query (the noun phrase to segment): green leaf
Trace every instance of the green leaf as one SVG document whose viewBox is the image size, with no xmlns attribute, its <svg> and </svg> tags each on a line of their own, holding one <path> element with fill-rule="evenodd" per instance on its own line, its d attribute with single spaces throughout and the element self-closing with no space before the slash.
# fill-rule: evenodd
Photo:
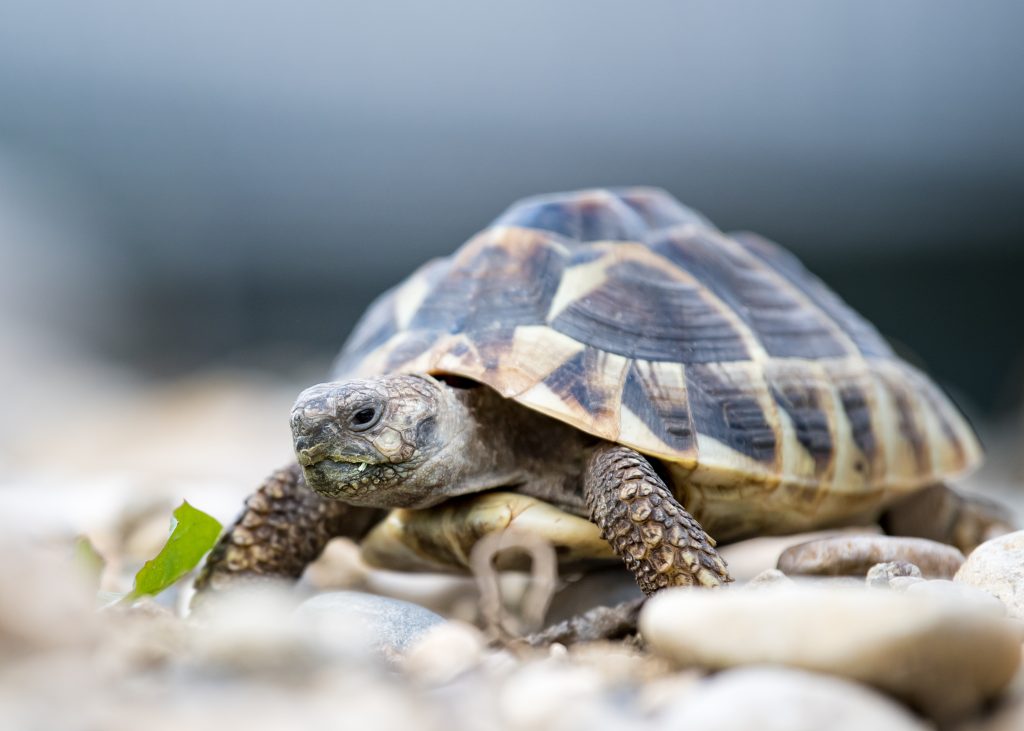
<svg viewBox="0 0 1024 731">
<path fill-rule="evenodd" d="M 190 505 L 186 500 L 174 512 L 170 537 L 157 556 L 146 562 L 136 575 L 133 590 L 124 598 L 127 602 L 142 596 L 158 594 L 190 572 L 213 546 L 220 534 L 222 526 L 216 519 Z"/>
<path fill-rule="evenodd" d="M 87 580 L 92 591 L 98 591 L 102 574 L 106 564 L 105 560 L 92 544 L 88 537 L 81 535 L 76 538 L 73 548 L 72 560 L 77 569 Z"/>
</svg>

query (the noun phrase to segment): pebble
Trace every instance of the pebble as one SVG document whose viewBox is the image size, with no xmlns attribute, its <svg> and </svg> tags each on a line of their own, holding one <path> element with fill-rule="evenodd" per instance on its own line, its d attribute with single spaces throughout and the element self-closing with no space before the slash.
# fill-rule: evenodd
<svg viewBox="0 0 1024 731">
<path fill-rule="evenodd" d="M 302 575 L 302 582 L 318 592 L 359 589 L 365 588 L 370 570 L 361 559 L 359 546 L 347 538 L 338 538 L 328 542 L 318 558 L 307 566 Z"/>
<path fill-rule="evenodd" d="M 410 676 L 427 685 L 442 685 L 451 681 L 480 664 L 483 658 L 486 641 L 481 631 L 468 623 L 457 621 L 449 621 L 431 627 L 424 632 L 407 651 L 402 661 L 402 667 Z"/>
<path fill-rule="evenodd" d="M 941 597 L 843 587 L 798 584 L 754 591 L 718 591 L 668 590 L 652 598 L 641 613 L 639 629 L 652 650 L 680 665 L 720 669 L 759 664 L 776 664 L 837 675 L 870 684 L 912 704 L 933 718 L 944 721 L 960 718 L 1005 687 L 1021 662 L 1018 630 L 1009 622 L 995 618 L 975 602 L 951 595 Z"/>
<path fill-rule="evenodd" d="M 894 591 L 901 592 L 908 590 L 912 586 L 927 581 L 921 577 L 907 576 L 897 576 L 889 580 L 888 588 Z"/>
<path fill-rule="evenodd" d="M 964 556 L 959 550 L 951 546 L 927 539 L 880 535 L 848 535 L 820 539 L 808 542 L 786 549 L 779 558 L 777 567 L 786 574 L 809 575 L 865 575 L 869 569 L 879 563 L 900 562 L 915 564 L 925 578 L 952 578 L 964 561 Z"/>
<path fill-rule="evenodd" d="M 880 694 L 861 685 L 837 678 L 774 666 L 733 670 L 718 674 L 696 684 L 661 715 L 657 727 L 667 729 L 698 729 L 702 731 L 819 731 L 824 728 L 833 731 L 924 731 L 929 728 L 904 708 Z"/>
<path fill-rule="evenodd" d="M 781 584 L 791 584 L 794 582 L 782 572 L 777 569 L 766 569 L 752 578 L 745 584 L 743 588 L 754 589 L 777 586 Z"/>
<path fill-rule="evenodd" d="M 823 531 L 814 531 L 781 536 L 761 536 L 719 546 L 718 551 L 727 564 L 731 575 L 736 582 L 749 581 L 764 570 L 776 568 L 779 556 L 787 548 L 822 538 L 849 535 L 874 534 L 882 532 L 878 526 L 866 525 L 851 528 L 831 529 Z"/>
<path fill-rule="evenodd" d="M 294 614 L 296 603 L 295 596 L 277 584 L 236 587 L 224 593 L 211 595 L 190 618 L 192 630 L 189 634 L 189 659 L 195 668 L 226 676 L 258 676 L 292 680 L 310 675 L 322 664 L 339 655 L 348 653 L 360 659 L 370 657 L 372 650 L 356 627 L 339 626 L 341 631 L 328 631 L 324 624 L 297 619 Z"/>
<path fill-rule="evenodd" d="M 390 660 L 396 660 L 431 629 L 446 622 L 445 618 L 414 603 L 355 591 L 337 591 L 318 595 L 302 603 L 295 611 L 295 617 L 302 622 L 309 622 L 329 632 L 335 630 L 348 633 L 357 626 L 364 640 Z"/>
<path fill-rule="evenodd" d="M 614 703 L 606 692 L 607 682 L 595 668 L 569 664 L 557 657 L 545 661 L 535 662 L 525 665 L 509 677 L 498 692 L 496 706 L 502 727 L 514 731 L 532 731 L 539 728 L 551 731 L 591 731 L 598 728 L 626 727 L 628 720 L 623 709 Z"/>
<path fill-rule="evenodd" d="M 33 549 L 28 538 L 20 542 L 5 536 L 0 542 L 0 670 L 4 665 L 4 657 L 49 650 L 88 646 L 96 640 L 100 628 L 95 609 L 95 589 L 90 587 L 88 578 L 72 564 L 70 548 L 64 553 L 57 547 Z"/>
<path fill-rule="evenodd" d="M 1005 617 L 1007 613 L 1003 604 L 996 598 L 984 591 L 965 584 L 960 584 L 947 580 L 920 580 L 908 586 L 904 590 L 907 594 L 931 597 L 940 600 L 962 600 L 966 602 L 973 602 L 979 610 L 984 611 L 995 617 Z"/>
<path fill-rule="evenodd" d="M 988 541 L 977 547 L 970 555 L 955 576 L 955 582 L 980 589 L 999 599 L 1005 606 L 1009 616 L 1018 619 L 1024 619 L 1024 531 L 1016 531 Z"/>
<path fill-rule="evenodd" d="M 920 569 L 914 564 L 903 561 L 896 561 L 876 564 L 869 569 L 866 576 L 866 585 L 873 588 L 891 588 L 892 580 L 898 578 L 923 578 Z"/>
<path fill-rule="evenodd" d="M 674 673 L 672 667 L 666 660 L 652 655 L 626 643 L 614 641 L 598 641 L 573 644 L 568 650 L 566 657 L 573 665 L 592 668 L 597 671 L 609 686 L 620 690 Z"/>
</svg>

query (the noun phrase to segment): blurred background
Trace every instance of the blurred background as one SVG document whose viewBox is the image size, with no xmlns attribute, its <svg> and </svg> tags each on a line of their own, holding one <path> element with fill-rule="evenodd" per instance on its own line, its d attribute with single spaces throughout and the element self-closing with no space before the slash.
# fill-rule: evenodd
<svg viewBox="0 0 1024 731">
<path fill-rule="evenodd" d="M 988 445 L 1008 455 L 999 480 L 1019 481 L 1024 338 L 1024 6 L 1014 2 L 675 2 L 377 2 L 178 2 L 171 4 L 6 0 L 0 8 L 0 308 L 6 412 L 0 423 L 0 481 L 22 496 L 21 508 L 48 517 L 81 485 L 148 494 L 150 481 L 209 506 L 217 479 L 232 489 L 215 511 L 229 518 L 239 494 L 289 455 L 286 413 L 298 386 L 318 378 L 370 299 L 430 257 L 447 254 L 523 195 L 582 187 L 641 184 L 662 186 L 727 230 L 752 229 L 787 246 L 945 387 L 978 424 Z M 106 508 L 93 502 L 73 509 L 77 522 Z"/>
</svg>

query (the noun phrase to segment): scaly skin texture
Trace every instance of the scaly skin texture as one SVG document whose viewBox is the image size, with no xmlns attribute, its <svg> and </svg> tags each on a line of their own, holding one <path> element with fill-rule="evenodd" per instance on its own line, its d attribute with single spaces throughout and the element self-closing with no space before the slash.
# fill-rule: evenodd
<svg viewBox="0 0 1024 731">
<path fill-rule="evenodd" d="M 297 579 L 306 566 L 318 556 L 328 541 L 333 537 L 344 536 L 358 540 L 385 515 L 385 511 L 351 506 L 341 502 L 325 500 L 305 487 L 299 465 L 290 465 L 272 475 L 246 502 L 245 509 L 236 521 L 221 537 L 208 558 L 196 582 L 196 590 L 201 594 L 235 585 L 256 578 Z"/>
<path fill-rule="evenodd" d="M 592 519 L 635 577 L 641 589 L 649 596 L 664 587 L 697 585 L 712 588 L 731 581 L 726 565 L 715 549 L 713 540 L 677 501 L 643 456 L 628 447 L 609 444 L 597 447 L 589 460 L 584 477 L 584 494 Z"/>
<path fill-rule="evenodd" d="M 453 389 L 429 377 L 395 376 L 373 380 L 323 384 L 302 393 L 291 418 L 299 464 L 277 473 L 247 502 L 246 510 L 213 551 L 196 586 L 200 593 L 218 589 L 245 577 L 297 578 L 333 536 L 344 535 L 359 540 L 390 507 L 426 508 L 451 497 L 515 485 L 517 489 L 578 514 L 589 514 L 647 595 L 667 586 L 717 586 L 731 580 L 712 540 L 676 500 L 643 456 L 625 446 L 595 443 L 579 431 L 508 401 L 487 388 Z M 372 420 L 355 417 L 369 407 L 375 411 Z"/>
<path fill-rule="evenodd" d="M 530 484 L 538 496 L 559 504 L 573 498 L 570 484 L 578 480 L 582 465 L 584 435 L 578 430 L 511 402 L 488 388 L 455 389 L 429 376 L 399 375 L 370 379 L 320 384 L 301 393 L 293 410 L 291 424 L 296 454 L 308 486 L 321 496 L 361 506 L 417 509 L 431 507 L 453 497 L 511 485 Z M 361 414 L 374 414 L 361 424 Z"/>
<path fill-rule="evenodd" d="M 441 417 L 441 430 L 453 433 L 451 409 L 442 409 L 440 401 L 447 394 L 426 378 L 404 376 L 378 381 L 371 380 L 320 384 L 307 389 L 301 393 L 292 412 L 291 421 L 295 451 L 307 485 L 315 492 L 326 498 L 343 500 L 351 504 L 377 506 L 380 502 L 379 495 L 387 495 L 387 506 L 411 507 L 423 498 L 417 491 L 408 491 L 408 477 L 414 473 L 422 479 L 439 467 L 444 470 L 447 465 L 429 462 L 429 451 Z M 358 413 L 373 415 L 363 425 L 354 422 Z M 447 474 L 433 476 L 442 483 Z"/>
<path fill-rule="evenodd" d="M 713 540 L 680 504 L 645 457 L 630 448 L 597 440 L 570 426 L 506 399 L 487 387 L 455 388 L 428 375 L 403 375 L 317 385 L 300 395 L 291 421 L 299 463 L 276 473 L 248 500 L 245 511 L 213 550 L 197 583 L 200 594 L 255 577 L 296 579 L 333 536 L 347 536 L 359 541 L 392 507 L 426 509 L 457 496 L 495 489 L 512 490 L 549 502 L 568 512 L 592 519 L 647 595 L 669 586 L 719 586 L 731 580 Z M 888 532 L 932 537 L 959 545 L 975 543 L 1008 525 L 996 508 L 937 487 L 893 508 L 889 515 Z M 572 631 L 586 635 L 586 622 Z"/>
<path fill-rule="evenodd" d="M 585 508 L 576 488 L 583 463 L 583 445 L 593 441 L 574 428 L 512 403 L 487 388 L 454 389 L 428 376 L 394 376 L 371 380 L 324 384 L 306 390 L 298 399 L 291 419 L 298 462 L 274 474 L 247 502 L 245 510 L 212 551 L 195 586 L 199 596 L 256 578 L 296 579 L 332 537 L 343 536 L 359 540 L 394 507 L 424 508 L 457 496 L 512 485 L 524 485 L 524 491 L 582 514 Z M 353 417 L 366 407 L 376 409 L 380 415 L 364 424 L 353 424 Z"/>
<path fill-rule="evenodd" d="M 1002 534 L 1015 530 L 1013 518 L 1007 508 L 982 496 L 960 493 L 943 484 L 938 484 L 916 492 L 892 506 L 882 515 L 881 522 L 887 534 L 925 538 L 955 546 L 965 554 L 970 553 L 979 544 Z"/>
<path fill-rule="evenodd" d="M 613 606 L 599 606 L 523 638 L 524 643 L 533 647 L 543 647 L 556 642 L 565 645 L 593 641 L 622 639 L 636 632 L 639 613 L 646 598 L 638 598 Z"/>
</svg>

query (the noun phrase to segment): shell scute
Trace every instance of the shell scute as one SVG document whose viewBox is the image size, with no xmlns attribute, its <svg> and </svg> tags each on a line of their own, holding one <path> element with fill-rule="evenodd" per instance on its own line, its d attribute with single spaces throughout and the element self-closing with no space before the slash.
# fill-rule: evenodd
<svg viewBox="0 0 1024 731">
<path fill-rule="evenodd" d="M 709 436 L 733 450 L 759 462 L 774 466 L 777 458 L 778 435 L 770 419 L 770 395 L 759 368 L 753 363 L 711 363 L 686 366 L 686 385 L 694 425 L 700 434 Z"/>
<path fill-rule="evenodd" d="M 543 324 L 560 279 L 566 252 L 537 232 L 517 230 L 494 240 L 475 240 L 457 254 L 443 280 L 436 283 L 426 294 L 409 324 L 409 328 L 452 333 L 463 332 L 486 332 L 495 326 L 504 331 L 510 331 L 517 324 Z"/>
<path fill-rule="evenodd" d="M 616 441 L 663 460 L 688 481 L 686 503 L 727 534 L 763 524 L 781 511 L 820 518 L 876 503 L 891 492 L 912 489 L 971 469 L 981 453 L 972 431 L 949 400 L 926 377 L 898 359 L 876 330 L 782 248 L 753 234 L 726 235 L 661 190 L 643 188 L 541 196 L 515 205 L 451 256 L 430 263 L 376 301 L 344 347 L 333 374 L 338 379 L 394 372 L 448 373 L 474 379 L 523 404 L 604 439 Z M 736 506 L 757 494 L 763 514 Z M 788 527 L 805 527 L 794 518 Z"/>
<path fill-rule="evenodd" d="M 652 439 L 657 439 L 665 444 L 669 451 L 678 454 L 695 454 L 696 434 L 687 393 L 683 364 L 638 360 L 631 360 L 621 392 L 620 426 L 619 439 L 635 443 L 643 443 Z"/>
<path fill-rule="evenodd" d="M 749 359 L 750 355 L 743 337 L 735 328 L 729 316 L 698 282 L 676 271 L 638 258 L 610 262 L 603 270 L 603 280 L 584 295 L 565 306 L 550 323 L 554 329 L 599 348 L 633 358 L 689 363 L 706 363 Z"/>
<path fill-rule="evenodd" d="M 522 201 L 512 206 L 494 222 L 496 226 L 510 226 L 547 231 L 577 242 L 588 242 L 614 240 L 627 241 L 641 241 L 648 228 L 643 218 L 631 207 L 610 192 L 597 190 L 574 196 L 541 196 Z"/>
<path fill-rule="evenodd" d="M 722 235 L 710 230 L 690 227 L 682 230 L 672 230 L 651 248 L 680 268 L 690 273 L 717 298 L 728 306 L 750 329 L 769 357 L 793 357 L 813 358 L 842 357 L 853 351 L 837 328 L 820 309 L 807 307 L 800 292 L 781 280 L 781 276 L 762 261 Z"/>
<path fill-rule="evenodd" d="M 795 440 L 796 444 L 788 445 L 794 456 L 783 455 L 783 461 L 789 465 L 786 470 L 813 479 L 828 481 L 832 475 L 836 453 L 835 421 L 836 417 L 832 392 L 819 366 L 815 363 L 802 360 L 774 360 L 766 364 L 765 373 L 773 399 L 785 421 L 786 426 L 783 430 L 783 439 Z"/>
<path fill-rule="evenodd" d="M 731 238 L 784 277 L 792 285 L 805 295 L 812 305 L 821 310 L 841 329 L 849 336 L 863 356 L 873 358 L 895 358 L 892 350 L 875 328 L 849 307 L 819 279 L 808 271 L 796 257 L 778 245 L 760 236 L 747 232 L 732 233 Z"/>
</svg>

